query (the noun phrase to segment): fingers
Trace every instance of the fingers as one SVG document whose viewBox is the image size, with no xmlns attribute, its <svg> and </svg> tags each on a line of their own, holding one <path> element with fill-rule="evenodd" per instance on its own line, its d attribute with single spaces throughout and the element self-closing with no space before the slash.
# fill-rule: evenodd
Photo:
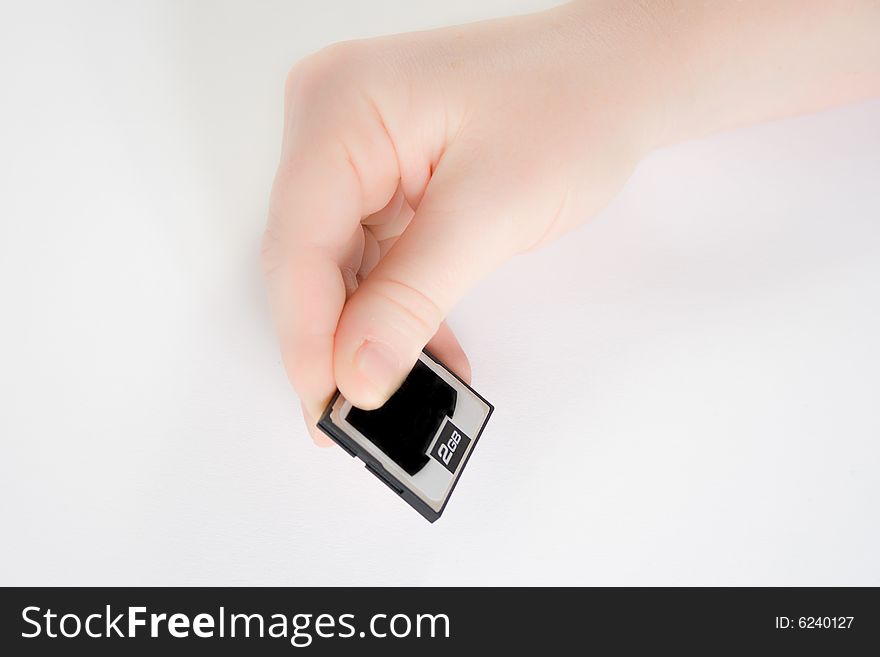
<svg viewBox="0 0 880 657">
<path fill-rule="evenodd" d="M 319 417 L 321 408 L 335 388 L 332 366 L 333 335 L 346 295 L 344 272 L 364 235 L 358 225 L 357 190 L 354 181 L 348 180 L 341 163 L 335 166 L 327 162 L 324 176 L 336 175 L 341 193 L 339 198 L 327 199 L 321 189 L 315 191 L 317 169 L 296 174 L 286 173 L 286 179 L 277 181 L 273 201 L 273 212 L 277 214 L 270 220 L 278 225 L 282 264 L 273 272 L 273 310 L 286 372 L 308 412 L 314 417 Z M 316 222 L 303 221 L 303 217 L 325 217 L 329 229 L 319 242 L 311 236 L 312 227 Z"/>
<path fill-rule="evenodd" d="M 304 421 L 310 436 L 315 445 L 322 448 L 329 447 L 335 444 L 334 441 L 321 431 L 317 426 L 317 421 L 306 408 L 304 404 L 301 407 Z"/>
<path fill-rule="evenodd" d="M 283 151 L 272 194 L 268 229 L 278 265 L 272 268 L 272 303 L 285 369 L 309 416 L 317 419 L 336 387 L 332 365 L 334 336 L 346 297 L 346 290 L 360 266 L 365 247 L 361 218 L 386 206 L 398 188 L 399 172 L 392 144 L 374 108 L 359 95 L 345 93 L 350 86 L 333 71 L 347 69 L 327 61 L 323 54 L 316 62 L 298 66 L 288 83 Z M 375 258 L 376 244 L 371 244 L 370 257 Z"/>
<path fill-rule="evenodd" d="M 469 361 L 460 344 L 445 320 L 437 332 L 427 344 L 427 348 L 454 373 L 467 383 L 471 383 L 471 369 Z M 317 421 L 306 408 L 303 403 L 302 412 L 304 421 L 311 437 L 316 446 L 324 448 L 332 446 L 336 443 L 317 427 Z"/>
<path fill-rule="evenodd" d="M 336 383 L 345 397 L 360 408 L 371 409 L 381 406 L 399 385 L 413 366 L 421 349 L 440 329 L 442 320 L 452 307 L 475 282 L 514 253 L 515 240 L 503 230 L 504 223 L 492 216 L 495 207 L 483 190 L 495 188 L 480 183 L 481 172 L 450 154 L 438 166 L 412 221 L 390 250 L 361 284 L 345 305 L 337 328 L 334 350 L 334 368 Z M 441 332 L 438 344 L 451 348 L 452 342 Z M 458 357 L 455 349 L 449 349 L 453 359 Z"/>
</svg>

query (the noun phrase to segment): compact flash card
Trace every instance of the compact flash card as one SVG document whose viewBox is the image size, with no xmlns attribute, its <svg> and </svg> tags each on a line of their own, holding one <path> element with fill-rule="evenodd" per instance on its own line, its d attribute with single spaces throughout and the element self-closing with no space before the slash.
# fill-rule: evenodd
<svg viewBox="0 0 880 657">
<path fill-rule="evenodd" d="M 493 410 L 492 405 L 427 352 L 422 352 L 414 367 L 401 386 L 381 408 L 371 411 L 364 411 L 354 407 L 337 392 L 322 415 L 318 426 L 351 455 L 363 459 L 367 468 L 427 519 L 432 522 L 440 517 L 468 459 Z"/>
</svg>

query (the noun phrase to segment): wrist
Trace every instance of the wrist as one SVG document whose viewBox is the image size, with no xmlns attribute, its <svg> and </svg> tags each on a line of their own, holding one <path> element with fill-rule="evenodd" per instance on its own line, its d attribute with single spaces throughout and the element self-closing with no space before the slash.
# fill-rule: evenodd
<svg viewBox="0 0 880 657">
<path fill-rule="evenodd" d="M 681 48 L 682 24 L 673 3 L 666 0 L 607 0 L 600 2 L 589 0 L 575 0 L 562 8 L 577 27 L 579 40 L 588 46 L 580 64 L 591 70 L 587 75 L 589 93 L 594 93 L 597 75 L 616 104 L 621 118 L 629 123 L 635 145 L 645 154 L 657 148 L 688 138 L 687 120 L 688 110 L 694 96 L 693 82 Z"/>
</svg>

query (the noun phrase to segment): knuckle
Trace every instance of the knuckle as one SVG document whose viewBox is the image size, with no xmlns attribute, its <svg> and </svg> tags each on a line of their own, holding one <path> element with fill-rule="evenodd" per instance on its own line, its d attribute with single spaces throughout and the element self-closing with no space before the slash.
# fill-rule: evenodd
<svg viewBox="0 0 880 657">
<path fill-rule="evenodd" d="M 323 63 L 332 70 L 343 70 L 356 64 L 361 58 L 364 52 L 367 47 L 365 42 L 356 40 L 349 40 L 334 43 L 323 48 L 315 54 L 317 60 Z"/>
<path fill-rule="evenodd" d="M 363 60 L 364 45 L 355 41 L 347 41 L 330 45 L 300 60 L 290 69 L 285 82 L 285 98 L 292 103 L 313 98 L 329 87 L 350 79 L 356 72 L 359 62 Z"/>
<path fill-rule="evenodd" d="M 388 278 L 384 278 L 375 285 L 373 289 L 374 293 L 395 310 L 405 324 L 408 331 L 413 334 L 430 338 L 438 329 L 444 317 L 444 312 L 438 303 L 434 301 L 430 295 L 411 285 L 399 280 Z"/>
</svg>

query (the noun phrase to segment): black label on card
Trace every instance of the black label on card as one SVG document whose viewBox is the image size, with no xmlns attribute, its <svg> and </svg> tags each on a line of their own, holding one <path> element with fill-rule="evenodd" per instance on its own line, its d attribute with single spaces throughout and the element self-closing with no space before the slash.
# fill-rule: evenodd
<svg viewBox="0 0 880 657">
<path fill-rule="evenodd" d="M 438 437 L 430 454 L 432 458 L 438 461 L 454 474 L 467 449 L 471 439 L 454 425 L 447 416 L 442 426 Z"/>
</svg>

